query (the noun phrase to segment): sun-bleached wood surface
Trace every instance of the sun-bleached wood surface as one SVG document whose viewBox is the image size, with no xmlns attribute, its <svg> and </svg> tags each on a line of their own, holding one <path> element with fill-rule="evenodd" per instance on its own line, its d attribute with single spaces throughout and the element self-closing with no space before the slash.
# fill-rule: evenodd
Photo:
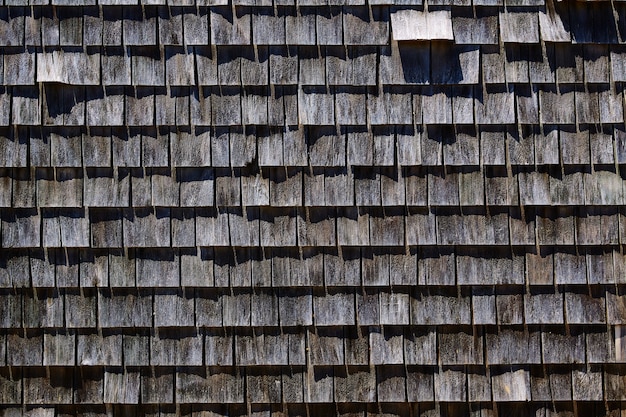
<svg viewBox="0 0 626 417">
<path fill-rule="evenodd" d="M 626 73 L 626 1 L 461 0 L 372 0 L 239 1 L 5 0 L 0 7 L 0 313 L 0 415 L 13 416 L 424 416 L 618 416 L 626 413 L 626 131 L 624 120 Z"/>
</svg>

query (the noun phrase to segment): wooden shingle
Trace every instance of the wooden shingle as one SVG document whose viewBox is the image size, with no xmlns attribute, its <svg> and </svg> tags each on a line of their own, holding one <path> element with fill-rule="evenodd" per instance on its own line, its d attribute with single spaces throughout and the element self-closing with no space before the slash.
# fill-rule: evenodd
<svg viewBox="0 0 626 417">
<path fill-rule="evenodd" d="M 95 334 L 88 334 L 86 335 L 77 335 L 77 363 L 83 366 L 95 366 L 99 365 L 122 366 L 122 335 L 112 335 L 106 336 Z"/>
<path fill-rule="evenodd" d="M 316 27 L 317 43 L 321 45 L 339 45 L 343 43 L 343 29 L 341 8 L 330 6 L 332 7 L 320 8 L 316 15 Z"/>
<path fill-rule="evenodd" d="M 525 304 L 524 308 L 525 314 L 525 322 L 530 324 L 535 323 L 563 323 L 563 314 L 564 310 L 563 303 L 563 295 L 560 293 L 550 294 L 552 293 L 534 293 L 525 295 Z"/>
<path fill-rule="evenodd" d="M 585 359 L 585 346 L 584 333 L 575 332 L 577 333 L 568 334 L 564 332 L 552 333 L 542 332 L 542 341 L 543 363 L 582 363 Z"/>
<path fill-rule="evenodd" d="M 348 325 L 353 324 L 355 319 L 354 306 L 354 294 L 348 293 L 333 293 L 313 298 L 313 312 L 315 315 L 315 323 L 317 326 L 342 325 Z"/>
<path fill-rule="evenodd" d="M 292 292 L 288 290 L 281 290 L 281 297 L 279 300 L 279 312 L 280 322 L 282 326 L 313 325 L 312 316 L 312 294 L 309 292 L 302 293 Z"/>
<path fill-rule="evenodd" d="M 380 78 L 382 85 L 393 84 L 428 84 L 430 77 L 430 45 L 423 42 L 398 42 L 394 40 L 389 46 L 382 46 L 380 49 L 380 59 L 379 64 Z"/>
<path fill-rule="evenodd" d="M 541 38 L 544 42 L 570 42 L 571 38 L 570 31 L 566 29 L 566 28 L 569 23 L 569 15 L 557 12 L 554 2 L 548 2 L 548 6 L 546 12 L 539 12 L 539 23 Z"/>
<path fill-rule="evenodd" d="M 168 403 L 173 401 L 174 379 L 174 374 L 172 373 L 155 371 L 151 373 L 146 373 L 141 375 L 141 397 L 145 398 L 145 402 L 150 403 Z"/>
<path fill-rule="evenodd" d="M 110 402 L 131 404 L 139 401 L 140 389 L 140 374 L 137 372 L 126 372 L 122 373 L 110 372 L 105 371 L 104 376 L 104 402 Z"/>
<path fill-rule="evenodd" d="M 463 372 L 454 368 L 442 370 L 434 374 L 435 398 L 436 401 L 466 401 L 467 395 L 467 381 Z"/>
<path fill-rule="evenodd" d="M 208 400 L 209 402 L 224 403 L 234 403 L 243 401 L 245 379 L 226 368 L 220 372 L 220 368 L 216 368 L 217 372 L 207 375 L 205 371 L 201 373 L 195 373 L 177 372 L 176 379 L 177 382 L 175 396 L 177 402 L 182 403 L 196 403 Z"/>
<path fill-rule="evenodd" d="M 252 15 L 252 35 L 254 43 L 258 45 L 283 45 L 285 42 L 285 17 L 282 13 L 278 13 L 270 9 L 263 8 L 256 13 Z"/>
<path fill-rule="evenodd" d="M 151 325 L 153 308 L 152 303 L 152 297 L 143 295 L 114 295 L 98 294 L 98 323 L 103 327 L 148 327 Z M 122 307 L 125 314 L 121 316 L 117 312 Z"/>
<path fill-rule="evenodd" d="M 512 42 L 519 43 L 539 43 L 539 22 L 537 14 L 533 12 L 528 12 L 508 10 L 506 12 L 502 12 L 499 14 L 500 34 L 502 41 L 506 43 Z"/>
<path fill-rule="evenodd" d="M 392 36 L 394 40 L 400 41 L 415 40 L 431 40 L 435 39 L 450 40 L 454 39 L 451 16 L 449 11 L 444 10 L 430 11 L 425 12 L 411 9 L 401 9 L 391 12 L 391 18 Z"/>
<path fill-rule="evenodd" d="M 316 16 L 315 12 L 306 8 L 288 9 L 289 13 L 285 15 L 285 31 L 287 39 L 292 39 L 294 45 L 314 45 L 316 42 L 315 30 L 316 22 Z"/>
<path fill-rule="evenodd" d="M 251 40 L 251 17 L 245 8 L 238 9 L 234 12 L 225 7 L 215 7 L 211 9 L 210 20 L 211 43 L 219 45 L 242 45 L 249 44 Z"/>
<path fill-rule="evenodd" d="M 438 335 L 438 343 L 439 357 L 442 364 L 447 365 L 476 364 L 482 364 L 484 360 L 483 357 L 483 336 L 478 333 L 473 334 L 462 330 L 458 330 L 453 333 L 448 333 L 440 332 Z"/>
<path fill-rule="evenodd" d="M 198 366 L 202 365 L 203 359 L 202 351 L 203 341 L 201 335 L 189 336 L 180 335 L 176 338 L 158 337 L 154 337 L 150 338 L 150 357 L 151 365 L 160 366 L 171 366 L 175 365 L 182 366 Z"/>
<path fill-rule="evenodd" d="M 359 370 L 351 372 L 336 372 L 334 376 L 335 389 L 334 396 L 338 401 L 353 402 L 370 402 L 376 397 L 377 387 L 375 375 L 371 372 Z M 384 398 L 384 394 L 380 390 L 380 384 L 378 384 L 379 391 L 379 397 Z"/>
<path fill-rule="evenodd" d="M 156 8 L 148 8 L 141 10 L 137 6 L 124 8 L 123 35 L 124 45 L 153 45 L 156 43 L 157 29 L 157 17 L 155 12 Z"/>
<path fill-rule="evenodd" d="M 463 8 L 459 8 L 454 10 L 452 17 L 452 23 L 455 43 L 460 44 L 496 44 L 498 41 L 498 18 L 489 8 L 477 8 L 475 12 L 471 13 L 469 9 Z"/>
<path fill-rule="evenodd" d="M 471 323 L 470 297 L 461 296 L 457 297 L 442 295 L 436 295 L 418 294 L 416 297 L 411 299 L 412 304 L 411 309 L 412 319 L 412 323 L 429 324 L 435 325 L 440 324 L 467 324 Z"/>
<path fill-rule="evenodd" d="M 486 359 L 489 363 L 496 364 L 526 364 L 541 363 L 540 336 L 542 335 L 538 332 L 532 332 L 513 330 L 506 330 L 496 334 L 490 333 L 486 334 L 485 338 L 486 342 Z"/>
<path fill-rule="evenodd" d="M 528 371 L 523 369 L 519 369 L 514 371 L 505 372 L 498 374 L 492 374 L 492 393 L 494 401 L 527 401 L 531 398 L 530 387 L 530 376 Z"/>
</svg>

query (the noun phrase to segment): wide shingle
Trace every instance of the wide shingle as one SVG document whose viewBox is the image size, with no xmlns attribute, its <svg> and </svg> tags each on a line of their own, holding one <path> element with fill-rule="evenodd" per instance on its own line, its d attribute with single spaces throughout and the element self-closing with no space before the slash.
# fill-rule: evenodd
<svg viewBox="0 0 626 417">
<path fill-rule="evenodd" d="M 391 18 L 392 38 L 397 41 L 432 40 L 453 40 L 454 37 L 450 12 L 445 10 L 429 11 L 422 11 L 414 9 L 404 8 L 391 11 Z"/>
</svg>

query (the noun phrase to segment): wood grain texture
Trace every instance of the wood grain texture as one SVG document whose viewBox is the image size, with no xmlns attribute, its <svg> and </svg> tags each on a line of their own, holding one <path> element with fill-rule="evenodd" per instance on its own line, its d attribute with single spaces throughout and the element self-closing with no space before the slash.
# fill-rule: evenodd
<svg viewBox="0 0 626 417">
<path fill-rule="evenodd" d="M 624 195 L 626 58 L 623 2 L 559 2 L 539 0 L 372 0 L 235 0 L 52 0 L 7 0 L 0 5 L 0 115 L 0 414 L 10 416 L 173 416 L 312 415 L 378 416 L 615 415 L 624 414 L 625 231 Z"/>
</svg>

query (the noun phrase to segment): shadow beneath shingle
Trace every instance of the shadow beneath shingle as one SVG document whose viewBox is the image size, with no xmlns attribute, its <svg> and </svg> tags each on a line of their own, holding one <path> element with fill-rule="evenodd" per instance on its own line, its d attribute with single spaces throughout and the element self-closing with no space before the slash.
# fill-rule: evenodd
<svg viewBox="0 0 626 417">
<path fill-rule="evenodd" d="M 142 99 L 148 97 L 153 97 L 155 94 L 155 88 L 146 86 L 136 86 L 134 87 L 125 87 L 125 95 L 127 99 L 130 98 Z M 128 108 L 127 111 L 128 113 Z"/>
<path fill-rule="evenodd" d="M 213 181 L 216 175 L 213 168 L 176 168 L 176 175 L 177 181 L 182 183 L 202 181 Z M 220 173 L 225 174 L 222 170 L 219 170 Z"/>
<path fill-rule="evenodd" d="M 0 20 L 7 22 L 12 19 L 31 15 L 31 9 L 28 7 L 23 7 L 18 6 L 14 7 L 3 7 L 0 11 Z M 39 9 L 38 7 L 33 9 Z M 40 9 L 46 9 L 45 7 Z"/>
<path fill-rule="evenodd" d="M 214 247 L 213 250 L 213 258 L 214 264 L 218 267 L 234 267 L 237 263 L 235 257 L 234 248 L 228 248 Z"/>
<path fill-rule="evenodd" d="M 304 169 L 297 167 L 279 167 L 277 168 L 272 168 L 269 172 L 270 180 L 272 184 L 281 184 L 300 174 Z"/>
<path fill-rule="evenodd" d="M 158 18 L 167 22 L 172 18 L 176 18 L 185 14 L 186 10 L 187 12 L 189 8 L 177 6 L 162 6 L 160 5 L 156 7 L 156 14 Z M 193 8 L 194 12 L 197 9 Z"/>
<path fill-rule="evenodd" d="M 308 126 L 305 130 L 305 138 L 306 144 L 310 147 L 314 145 L 321 140 L 332 138 L 336 138 L 340 136 L 339 132 L 335 126 Z"/>
<path fill-rule="evenodd" d="M 113 88 L 117 95 L 123 94 L 124 87 L 109 87 L 107 88 L 99 86 L 90 86 L 85 89 L 85 101 L 101 100 L 105 98 L 105 93 L 109 88 Z M 107 96 L 110 94 L 106 94 Z"/>
<path fill-rule="evenodd" d="M 392 136 L 395 132 L 395 126 L 387 125 L 380 125 L 378 126 L 373 126 L 369 129 L 374 137 L 379 136 Z M 350 133 L 355 133 L 360 132 L 358 133 L 367 132 L 360 126 L 354 126 L 354 128 L 350 129 Z M 344 129 L 346 129 L 346 134 L 348 126 L 344 127 L 342 125 L 342 134 Z"/>
<path fill-rule="evenodd" d="M 74 386 L 73 377 L 73 369 L 64 367 L 56 367 L 55 372 L 48 372 L 45 368 L 31 367 L 25 367 L 23 371 L 23 377 L 26 379 L 30 379 L 34 381 L 41 380 L 41 388 L 44 389 L 45 385 L 49 384 L 52 390 L 62 389 L 58 391 L 55 391 L 59 397 L 58 399 L 63 398 L 63 389 L 67 391 L 66 395 L 71 399 L 72 394 L 72 390 Z"/>
<path fill-rule="evenodd" d="M 379 167 L 370 167 L 356 166 L 352 168 L 355 181 L 359 181 L 366 180 L 376 181 L 379 174 Z"/>
<path fill-rule="evenodd" d="M 76 106 L 85 102 L 86 98 L 84 87 L 76 86 L 71 86 L 55 83 L 45 83 L 43 86 L 44 90 L 45 104 L 48 116 L 54 119 L 60 116 L 71 113 L 72 109 Z"/>
<path fill-rule="evenodd" d="M 194 52 L 194 47 L 188 46 L 189 47 L 181 46 L 166 46 L 164 52 L 164 56 L 165 60 L 168 60 L 178 55 L 186 55 L 193 54 Z"/>
<path fill-rule="evenodd" d="M 424 139 L 442 144 L 450 138 L 455 136 L 454 131 L 454 126 L 446 125 L 428 125 L 425 131 Z"/>
<path fill-rule="evenodd" d="M 218 67 L 236 61 L 241 60 L 244 56 L 244 54 L 248 54 L 245 57 L 250 58 L 250 53 L 254 54 L 254 51 L 249 51 L 249 48 L 244 48 L 237 46 L 221 46 L 217 51 Z"/>
<path fill-rule="evenodd" d="M 612 5 L 610 3 L 599 2 L 595 3 L 569 3 L 565 4 L 559 8 L 558 2 L 554 10 L 561 16 L 566 16 L 569 11 L 569 28 L 571 32 L 573 40 L 577 43 L 609 43 L 614 42 L 617 37 L 617 31 L 614 23 L 615 19 L 613 13 Z M 618 21 L 623 21 L 618 16 Z M 617 15 L 621 17 L 619 11 Z"/>
<path fill-rule="evenodd" d="M 58 266 L 76 266 L 80 265 L 80 250 L 76 249 L 66 248 L 48 248 L 46 250 L 50 264 Z"/>
<path fill-rule="evenodd" d="M 430 44 L 427 42 L 400 42 L 398 45 L 399 55 L 401 62 L 404 79 L 405 83 L 426 84 L 431 83 L 430 70 Z"/>
<path fill-rule="evenodd" d="M 526 65 L 529 60 L 529 51 L 527 45 L 513 44 L 505 44 L 504 46 L 506 62 L 511 63 L 519 62 Z"/>
<path fill-rule="evenodd" d="M 158 339 L 161 340 L 167 339 L 172 340 L 177 340 L 179 341 L 186 338 L 191 338 L 196 337 L 200 334 L 199 329 L 195 328 L 185 328 L 181 327 L 171 328 L 166 328 L 162 327 L 158 329 Z M 158 308 L 167 308 L 170 306 L 161 306 L 155 305 L 155 309 Z M 168 294 L 162 292 L 159 290 L 155 290 L 155 294 Z M 186 297 L 191 299 L 193 297 Z M 162 372 L 168 372 L 163 370 Z M 158 368 L 152 368 L 155 369 L 160 369 Z"/>
<path fill-rule="evenodd" d="M 56 9 L 57 18 L 59 18 L 60 24 L 64 25 L 63 24 L 62 20 L 77 19 L 83 20 L 84 13 L 82 7 L 60 7 Z"/>
<path fill-rule="evenodd" d="M 148 260 L 155 261 L 174 262 L 176 257 L 178 256 L 178 248 L 135 248 L 134 253 L 129 253 L 128 257 L 132 259 Z"/>
<path fill-rule="evenodd" d="M 542 49 L 540 45 L 530 44 L 532 45 L 528 45 L 528 53 L 527 60 L 531 63 L 544 63 L 544 57 Z M 546 57 L 548 61 L 547 63 L 551 74 L 554 75 L 556 70 L 556 59 L 554 50 L 551 46 L 550 48 L 546 48 Z M 507 57 L 508 59 L 508 52 Z"/>
<path fill-rule="evenodd" d="M 48 219 L 62 217 L 72 218 L 76 219 L 81 218 L 85 218 L 86 214 L 86 208 L 41 208 L 41 215 L 44 219 Z"/>
<path fill-rule="evenodd" d="M 143 22 L 151 18 L 156 18 L 159 14 L 159 8 L 155 7 L 135 5 L 130 4 L 128 7 L 121 8 L 123 15 L 123 19 L 136 22 Z M 110 7 L 113 9 L 117 9 L 117 7 Z"/>
<path fill-rule="evenodd" d="M 617 13 L 617 25 L 619 33 L 620 39 L 625 40 L 626 38 L 626 4 L 621 4 L 619 3 L 614 5 L 615 9 Z M 612 28 L 607 28 L 608 32 L 612 32 Z M 611 38 L 609 35 L 609 39 L 614 39 L 616 38 Z"/>
<path fill-rule="evenodd" d="M 245 60 L 250 61 L 255 64 L 264 63 L 269 60 L 269 51 L 267 46 L 258 46 L 255 48 L 240 48 L 240 57 Z"/>
<path fill-rule="evenodd" d="M 449 42 L 432 42 L 431 47 L 431 58 L 432 62 L 431 75 L 431 82 L 434 84 L 457 84 L 463 81 L 467 81 L 466 76 L 463 72 L 464 68 L 459 55 L 473 52 L 477 54 L 480 47 L 471 45 L 455 45 Z M 476 60 L 474 70 L 478 72 L 478 60 Z"/>
<path fill-rule="evenodd" d="M 229 6 L 211 6 L 211 12 L 220 15 L 224 19 L 228 20 L 228 23 L 233 24 L 234 20 L 234 17 L 240 18 L 253 13 L 250 7 L 242 7 L 232 8 Z M 233 16 L 233 9 L 236 12 Z"/>
<path fill-rule="evenodd" d="M 11 90 L 13 98 L 18 97 L 26 98 L 31 99 L 37 99 L 40 97 L 39 90 L 38 86 L 14 86 Z"/>
</svg>

